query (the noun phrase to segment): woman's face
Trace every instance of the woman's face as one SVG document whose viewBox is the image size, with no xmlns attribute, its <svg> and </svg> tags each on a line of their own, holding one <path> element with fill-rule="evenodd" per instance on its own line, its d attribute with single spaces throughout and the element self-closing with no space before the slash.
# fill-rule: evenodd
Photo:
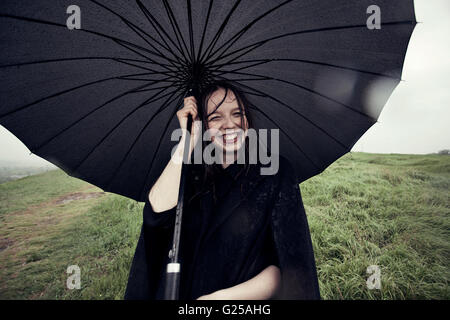
<svg viewBox="0 0 450 320">
<path fill-rule="evenodd" d="M 245 112 L 245 106 L 243 106 L 243 110 L 244 114 L 241 114 L 236 96 L 234 94 L 231 90 L 228 90 L 227 95 L 225 99 L 218 109 L 217 106 L 224 98 L 226 90 L 221 88 L 213 92 L 208 100 L 207 107 L 207 115 L 208 127 L 213 133 L 211 140 L 212 142 L 226 153 L 235 152 L 241 148 L 246 136 L 248 128 L 248 124 Z M 243 117 L 244 127 L 241 127 L 241 117 Z"/>
</svg>

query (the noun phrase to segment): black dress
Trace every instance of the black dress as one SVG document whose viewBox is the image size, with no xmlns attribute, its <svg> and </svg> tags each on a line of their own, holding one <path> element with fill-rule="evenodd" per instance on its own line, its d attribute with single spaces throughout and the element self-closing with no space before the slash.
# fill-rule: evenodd
<svg viewBox="0 0 450 320">
<path fill-rule="evenodd" d="M 243 165 L 233 164 L 224 169 L 220 169 L 216 182 L 217 203 L 213 201 L 212 191 L 192 198 L 189 186 L 198 181 L 195 165 L 188 171 L 185 198 L 180 244 L 180 300 L 191 300 L 218 290 L 228 288 L 251 279 L 271 264 L 278 266 L 281 272 L 281 287 L 274 298 L 281 299 L 320 299 L 316 270 L 309 231 L 298 185 L 292 177 L 292 168 L 285 158 L 281 158 L 279 172 L 271 176 L 260 175 L 260 165 L 251 165 L 249 171 L 239 174 Z M 163 299 L 165 276 L 165 269 L 172 240 L 175 214 L 175 208 L 161 213 L 154 213 L 147 199 L 144 209 L 144 222 L 130 273 L 125 299 Z"/>
</svg>

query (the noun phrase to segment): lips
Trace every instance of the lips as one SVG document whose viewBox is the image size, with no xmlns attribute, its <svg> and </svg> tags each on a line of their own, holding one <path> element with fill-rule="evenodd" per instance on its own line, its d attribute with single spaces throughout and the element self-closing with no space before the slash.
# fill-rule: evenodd
<svg viewBox="0 0 450 320">
<path fill-rule="evenodd" d="M 226 134 L 222 136 L 222 140 L 224 144 L 233 144 L 237 142 L 238 135 L 236 134 L 238 133 L 234 133 L 230 134 Z"/>
</svg>

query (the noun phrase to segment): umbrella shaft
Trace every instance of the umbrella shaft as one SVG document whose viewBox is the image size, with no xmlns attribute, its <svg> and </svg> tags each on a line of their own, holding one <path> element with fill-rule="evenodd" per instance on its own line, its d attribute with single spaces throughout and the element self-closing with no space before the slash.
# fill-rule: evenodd
<svg viewBox="0 0 450 320">
<path fill-rule="evenodd" d="M 180 181 L 178 202 L 176 212 L 175 223 L 172 247 L 170 254 L 170 262 L 167 266 L 167 270 L 165 288 L 165 300 L 178 300 L 179 294 L 180 265 L 178 262 L 178 253 L 180 238 L 181 226 L 183 209 L 186 168 L 186 160 L 189 149 L 190 139 L 186 138 L 185 142 L 183 158 L 184 159 L 181 170 L 181 176 Z M 193 120 L 191 115 L 188 115 L 187 129 L 190 133 Z"/>
</svg>

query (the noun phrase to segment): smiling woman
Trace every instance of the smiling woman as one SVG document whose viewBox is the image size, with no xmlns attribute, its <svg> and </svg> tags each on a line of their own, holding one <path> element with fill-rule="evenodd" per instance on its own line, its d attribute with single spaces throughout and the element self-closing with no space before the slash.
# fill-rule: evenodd
<svg viewBox="0 0 450 320">
<path fill-rule="evenodd" d="M 212 143 L 216 146 L 215 151 L 222 152 L 224 157 L 217 157 L 223 160 L 221 167 L 225 169 L 231 164 L 237 162 L 238 152 L 245 151 L 245 159 L 249 159 L 249 143 L 247 137 L 248 130 L 253 127 L 253 121 L 251 113 L 249 109 L 251 104 L 241 90 L 229 82 L 219 81 L 207 87 L 202 93 L 200 99 L 200 111 L 199 115 L 206 128 L 210 133 Z M 210 166 L 206 165 L 204 179 L 205 184 L 214 180 L 214 175 L 220 166 Z M 249 166 L 249 162 L 245 162 L 242 170 L 248 170 Z M 204 148 L 206 150 L 208 142 L 203 140 Z M 193 139 L 197 139 L 195 132 Z M 198 107 L 194 104 L 195 111 Z"/>
<path fill-rule="evenodd" d="M 249 111 L 250 103 L 242 92 L 230 83 L 220 82 L 209 86 L 201 93 L 199 107 L 194 97 L 185 98 L 183 107 L 177 114 L 181 128 L 186 129 L 188 114 L 194 118 L 190 153 L 198 139 L 198 124 L 201 119 L 206 128 L 218 132 L 208 144 L 215 144 L 224 155 L 224 163 L 209 165 L 205 163 L 190 165 L 187 172 L 180 251 L 180 285 L 179 298 L 183 300 L 200 299 L 240 300 L 265 299 L 320 299 L 315 263 L 307 221 L 300 195 L 299 187 L 292 175 L 292 165 L 281 156 L 279 171 L 273 175 L 260 175 L 261 164 L 236 163 L 237 152 L 244 148 L 248 156 L 247 132 L 252 126 L 252 117 Z M 144 223 L 131 269 L 125 299 L 163 299 L 166 273 L 164 267 L 169 261 L 167 254 L 171 246 L 182 163 L 175 158 L 182 157 L 181 147 L 173 155 L 166 167 L 151 189 L 144 210 Z M 183 146 L 186 137 L 182 137 L 179 146 Z"/>
</svg>

